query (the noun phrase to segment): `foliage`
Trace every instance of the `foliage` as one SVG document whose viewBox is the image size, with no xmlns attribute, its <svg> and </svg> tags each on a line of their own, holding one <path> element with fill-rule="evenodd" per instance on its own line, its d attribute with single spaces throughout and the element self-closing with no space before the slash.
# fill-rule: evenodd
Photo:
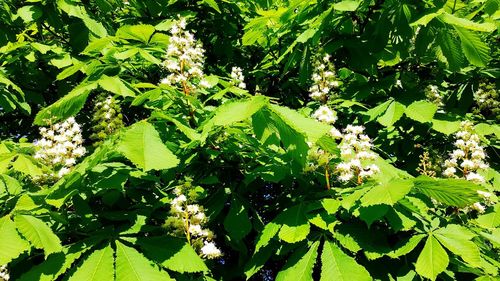
<svg viewBox="0 0 500 281">
<path fill-rule="evenodd" d="M 206 0 L 83 1 L 77 0 L 5 0 L 0 5 L 0 246 L 0 278 L 18 280 L 495 280 L 500 279 L 500 209 L 497 196 L 500 191 L 498 105 L 500 73 L 499 29 L 499 0 L 453 1 L 308 0 L 234 1 Z M 470 170 L 458 163 L 444 165 L 449 153 L 464 161 L 485 161 Z M 460 177 L 445 178 L 442 173 L 448 168 L 460 169 Z M 455 151 L 462 147 L 473 147 L 480 156 Z M 77 124 L 73 132 L 65 134 L 66 124 Z M 457 141 L 474 140 L 470 145 Z"/>
</svg>

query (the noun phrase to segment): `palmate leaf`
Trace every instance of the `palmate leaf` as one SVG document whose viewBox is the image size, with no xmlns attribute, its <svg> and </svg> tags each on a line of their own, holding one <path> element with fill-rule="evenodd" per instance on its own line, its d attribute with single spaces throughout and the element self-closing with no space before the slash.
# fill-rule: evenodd
<svg viewBox="0 0 500 281">
<path fill-rule="evenodd" d="M 435 231 L 434 234 L 441 244 L 453 253 L 459 256 L 466 262 L 471 265 L 478 268 L 481 264 L 480 252 L 478 246 L 474 242 L 470 241 L 475 235 L 470 231 L 466 228 L 458 225 L 449 225 L 445 228 L 442 228 Z"/>
<path fill-rule="evenodd" d="M 321 259 L 322 264 L 321 271 L 321 277 L 320 281 L 355 281 L 368 281 L 372 279 L 368 271 L 362 266 L 357 263 L 354 258 L 351 257 L 345 253 L 332 241 L 325 241 L 322 252 Z"/>
<path fill-rule="evenodd" d="M 52 122 L 56 122 L 60 120 L 68 118 L 74 115 L 80 111 L 83 107 L 91 91 L 97 88 L 97 82 L 93 81 L 95 82 L 83 83 L 76 87 L 70 92 L 66 95 L 54 103 L 43 109 L 38 112 L 35 118 L 34 123 L 36 125 L 46 125 Z"/>
<path fill-rule="evenodd" d="M 224 220 L 224 227 L 227 231 L 232 239 L 235 239 L 236 241 L 240 240 L 246 236 L 252 229 L 252 225 L 248 215 L 248 211 L 246 207 L 242 204 L 241 200 L 237 199 L 238 198 L 233 198 L 229 212 Z"/>
<path fill-rule="evenodd" d="M 490 49 L 487 44 L 483 42 L 477 34 L 473 32 L 458 26 L 454 26 L 461 40 L 462 49 L 467 59 L 474 65 L 481 67 L 485 67 L 488 63 L 491 58 L 489 54 L 490 53 Z"/>
<path fill-rule="evenodd" d="M 84 243 L 88 242 L 84 240 L 64 249 L 62 253 L 54 253 L 48 256 L 46 260 L 40 264 L 33 267 L 27 272 L 20 277 L 17 281 L 30 281 L 34 280 L 41 281 L 49 281 L 56 280 L 60 276 L 66 272 L 81 255 L 91 248 Z"/>
<path fill-rule="evenodd" d="M 452 25 L 471 30 L 483 32 L 492 32 L 496 30 L 496 28 L 495 24 L 491 23 L 477 23 L 467 19 L 458 17 L 452 14 L 446 13 L 446 12 L 441 14 L 438 18 L 444 22 Z"/>
<path fill-rule="evenodd" d="M 415 268 L 418 274 L 424 277 L 428 278 L 435 281 L 437 276 L 446 269 L 449 263 L 449 258 L 446 252 L 433 235 L 429 235 L 427 239 L 424 247 L 418 258 L 416 263 Z"/>
<path fill-rule="evenodd" d="M 153 125 L 145 121 L 140 121 L 129 127 L 123 135 L 118 146 L 118 151 L 121 153 L 136 165 L 146 171 L 153 170 L 160 170 L 172 168 L 179 164 L 179 160 L 165 145 L 162 141 L 159 134 L 156 130 Z"/>
<path fill-rule="evenodd" d="M 172 237 L 163 236 L 159 237 L 150 237 L 138 239 L 137 243 L 144 252 L 145 256 L 157 262 L 166 268 L 175 271 L 183 273 L 186 272 L 206 272 L 208 269 L 204 262 L 190 245 L 183 239 L 176 238 Z"/>
<path fill-rule="evenodd" d="M 129 40 L 134 40 L 139 41 L 147 45 L 151 37 L 155 31 L 155 27 L 151 25 L 142 24 L 140 25 L 125 25 L 121 27 L 117 30 L 116 35 L 117 37 Z"/>
<path fill-rule="evenodd" d="M 43 170 L 36 164 L 36 160 L 35 160 L 30 156 L 19 154 L 17 158 L 12 164 L 12 168 L 17 171 L 29 176 L 38 176 L 43 174 Z"/>
<path fill-rule="evenodd" d="M 256 252 L 258 252 L 262 247 L 267 245 L 272 238 L 276 236 L 281 227 L 281 225 L 276 223 L 277 222 L 271 221 L 273 222 L 268 223 L 260 233 L 256 241 L 255 253 Z"/>
<path fill-rule="evenodd" d="M 116 76 L 109 76 L 103 75 L 98 81 L 100 87 L 101 87 L 105 90 L 120 96 L 125 97 L 135 97 L 136 95 L 134 91 L 128 84 L 118 77 Z"/>
<path fill-rule="evenodd" d="M 154 281 L 172 280 L 167 272 L 161 270 L 151 261 L 146 258 L 135 249 L 127 246 L 116 240 L 116 281 L 147 281 L 156 280 Z"/>
<path fill-rule="evenodd" d="M 323 123 L 317 121 L 311 118 L 306 117 L 302 115 L 296 111 L 289 108 L 275 105 L 270 105 L 269 108 L 277 115 L 285 123 L 296 131 L 305 135 L 310 142 L 315 143 L 323 136 L 328 133 L 331 127 Z"/>
<path fill-rule="evenodd" d="M 17 258 L 20 254 L 29 249 L 29 243 L 25 240 L 21 238 L 16 229 L 16 226 L 14 222 L 12 222 L 8 215 L 0 219 L 0 246 L 2 250 L 0 252 L 0 264 L 5 264 L 9 263 L 12 259 Z"/>
<path fill-rule="evenodd" d="M 74 2 L 67 0 L 58 0 L 57 3 L 58 8 L 65 12 L 70 16 L 76 17 L 81 19 L 89 30 L 89 31 L 99 37 L 103 37 L 107 36 L 107 32 L 103 24 L 91 18 L 84 7 L 78 5 Z"/>
<path fill-rule="evenodd" d="M 487 228 L 495 228 L 500 226 L 500 206 L 499 204 L 495 204 L 492 211 L 485 214 L 480 215 L 476 220 L 476 223 L 482 227 Z"/>
<path fill-rule="evenodd" d="M 89 281 L 114 280 L 114 264 L 113 250 L 109 244 L 103 249 L 97 250 L 88 256 L 77 269 L 74 274 L 70 277 L 68 281 Z"/>
<path fill-rule="evenodd" d="M 438 107 L 433 103 L 423 100 L 419 101 L 414 102 L 407 107 L 405 111 L 405 115 L 412 119 L 422 123 L 429 122 L 431 122 L 435 113 L 436 112 Z"/>
<path fill-rule="evenodd" d="M 377 119 L 377 121 L 381 124 L 386 127 L 390 127 L 400 119 L 403 115 L 405 111 L 406 107 L 402 104 L 396 101 L 393 101 L 388 107 L 384 114 Z"/>
<path fill-rule="evenodd" d="M 407 240 L 404 241 L 399 243 L 394 250 L 389 253 L 388 256 L 392 258 L 399 258 L 399 257 L 407 254 L 414 250 L 416 247 L 425 236 L 424 234 L 418 234 L 413 236 Z"/>
<path fill-rule="evenodd" d="M 269 103 L 268 99 L 263 96 L 255 96 L 251 98 L 223 104 L 217 109 L 213 117 L 203 126 L 202 139 L 206 139 L 210 131 L 216 126 L 228 126 L 233 124 L 237 122 L 241 122 L 248 119 L 267 104 Z"/>
<path fill-rule="evenodd" d="M 442 53 L 445 59 L 440 59 L 445 61 L 446 64 L 449 70 L 455 71 L 459 70 L 463 64 L 465 60 L 460 43 L 456 35 L 452 33 L 448 30 L 441 30 L 437 39 L 437 42 Z"/>
<path fill-rule="evenodd" d="M 463 207 L 470 205 L 481 200 L 476 190 L 481 190 L 481 187 L 469 181 L 458 179 L 433 179 L 421 176 L 413 180 L 416 190 L 442 203 L 450 206 Z"/>
<path fill-rule="evenodd" d="M 306 238 L 310 231 L 310 226 L 308 220 L 305 215 L 305 211 L 302 204 L 289 209 L 283 212 L 279 215 L 280 217 L 279 222 L 283 224 L 278 234 L 279 238 L 284 241 L 289 243 L 293 243 L 301 241 Z"/>
<path fill-rule="evenodd" d="M 292 256 L 285 266 L 284 270 L 280 271 L 276 277 L 276 281 L 287 281 L 291 280 L 296 281 L 307 281 L 312 280 L 312 275 L 313 269 L 318 253 L 319 241 L 315 241 L 311 246 L 307 252 L 301 257 L 298 256 L 299 252 L 294 256 Z"/>
<path fill-rule="evenodd" d="M 376 186 L 372 188 L 362 197 L 360 201 L 362 206 L 370 206 L 382 204 L 391 205 L 391 206 L 395 204 L 407 194 L 408 194 L 413 186 L 412 180 L 407 180 L 393 179 L 387 183 Z"/>
<path fill-rule="evenodd" d="M 36 248 L 44 250 L 45 256 L 47 256 L 52 253 L 59 252 L 62 250 L 61 243 L 59 239 L 52 231 L 43 221 L 39 219 L 29 215 L 16 215 L 15 220 L 16 226 L 20 233 Z"/>
</svg>

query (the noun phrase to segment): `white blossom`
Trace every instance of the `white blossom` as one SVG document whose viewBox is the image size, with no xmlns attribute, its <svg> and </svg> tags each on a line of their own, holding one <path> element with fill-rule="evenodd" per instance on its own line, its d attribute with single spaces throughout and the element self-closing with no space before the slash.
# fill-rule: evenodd
<svg viewBox="0 0 500 281">
<path fill-rule="evenodd" d="M 221 252 L 213 242 L 209 242 L 205 241 L 204 244 L 204 245 L 201 249 L 202 256 L 208 258 L 208 259 L 212 259 L 217 258 L 221 256 Z"/>
<path fill-rule="evenodd" d="M 443 97 L 440 92 L 439 89 L 439 87 L 435 85 L 428 85 L 426 89 L 425 88 L 425 93 L 427 100 L 439 106 L 443 106 Z"/>
<path fill-rule="evenodd" d="M 313 83 L 309 90 L 311 99 L 318 100 L 322 101 L 326 100 L 327 96 L 333 89 L 338 87 L 339 83 L 335 75 L 335 70 L 333 65 L 330 61 L 330 55 L 326 54 L 321 60 L 317 60 L 314 64 L 315 68 L 311 78 L 312 78 Z"/>
<path fill-rule="evenodd" d="M 479 202 L 474 203 L 471 207 L 474 210 L 478 211 L 480 213 L 484 213 L 486 208 Z"/>
<path fill-rule="evenodd" d="M 365 164 L 366 161 L 373 160 L 376 158 L 376 154 L 369 150 L 372 146 L 370 138 L 367 135 L 363 134 L 364 130 L 363 126 L 348 125 L 344 131 L 344 132 L 340 146 L 340 151 L 343 161 L 335 166 L 335 171 L 339 174 L 338 179 L 343 182 L 347 182 L 356 177 L 358 184 L 362 183 L 363 179 L 371 177 L 381 171 L 376 164 Z"/>
<path fill-rule="evenodd" d="M 246 85 L 244 82 L 244 76 L 241 68 L 239 67 L 232 67 L 231 74 L 231 84 L 238 87 L 242 89 L 246 89 Z"/>
<path fill-rule="evenodd" d="M 479 136 L 473 132 L 473 124 L 469 121 L 463 121 L 461 124 L 461 130 L 455 133 L 456 140 L 454 143 L 455 148 L 451 154 L 449 159 L 445 160 L 444 166 L 446 168 L 442 174 L 446 177 L 460 177 L 459 173 L 467 180 L 481 183 L 484 182 L 484 177 L 476 172 L 479 170 L 488 168 L 488 164 L 485 162 L 486 156 L 484 149 L 480 144 Z"/>
<path fill-rule="evenodd" d="M 327 106 L 323 105 L 324 106 L 321 106 L 314 112 L 312 116 L 318 120 L 318 121 L 323 122 L 329 124 L 335 123 L 337 119 L 336 113 L 333 111 Z"/>
<path fill-rule="evenodd" d="M 9 273 L 6 265 L 4 265 L 0 267 L 0 278 L 5 281 L 9 281 L 10 279 L 10 275 Z"/>
<path fill-rule="evenodd" d="M 170 226 L 175 234 L 180 235 L 185 235 L 191 240 L 203 241 L 205 246 L 199 250 L 202 256 L 208 258 L 214 258 L 220 256 L 221 252 L 216 248 L 214 243 L 212 242 L 213 234 L 209 229 L 204 228 L 204 224 L 208 221 L 202 206 L 196 204 L 192 196 L 188 197 L 184 196 L 182 188 L 177 187 L 172 191 L 176 196 L 170 203 L 170 216 L 165 223 Z M 214 251 L 217 250 L 218 254 Z"/>
<path fill-rule="evenodd" d="M 205 87 L 211 86 L 202 78 L 204 77 L 203 68 L 205 58 L 204 57 L 205 50 L 202 47 L 200 43 L 196 41 L 193 34 L 185 30 L 187 24 L 185 18 L 181 18 L 175 23 L 174 23 L 170 30 L 171 35 L 170 39 L 170 43 L 167 49 L 166 55 L 167 57 L 163 64 L 166 70 L 171 73 L 165 78 L 161 79 L 161 84 L 174 85 L 180 85 L 186 94 L 192 89 L 198 86 Z"/>
<path fill-rule="evenodd" d="M 82 145 L 83 140 L 82 138 L 80 125 L 76 123 L 74 117 L 71 117 L 60 123 L 53 124 L 48 128 L 43 127 L 39 128 L 41 139 L 35 142 L 35 146 L 37 150 L 34 157 L 54 170 L 59 178 L 67 174 L 71 171 L 71 167 L 76 164 L 76 159 L 82 156 L 86 153 L 86 149 Z M 45 181 L 50 179 L 45 175 L 34 179 L 38 181 Z"/>
</svg>

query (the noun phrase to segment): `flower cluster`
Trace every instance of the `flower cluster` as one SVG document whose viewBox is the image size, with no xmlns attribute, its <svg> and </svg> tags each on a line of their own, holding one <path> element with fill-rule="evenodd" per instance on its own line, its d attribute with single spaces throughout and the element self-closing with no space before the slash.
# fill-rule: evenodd
<svg viewBox="0 0 500 281">
<path fill-rule="evenodd" d="M 164 67 L 171 73 L 160 82 L 170 85 L 181 85 L 185 94 L 187 94 L 198 85 L 202 87 L 208 87 L 209 85 L 207 81 L 203 79 L 204 75 L 203 71 L 204 59 L 204 50 L 199 42 L 196 41 L 193 34 L 185 30 L 187 24 L 185 18 L 181 18 L 175 23 L 174 23 L 170 30 L 171 35 L 170 39 L 170 43 L 167 49 L 167 57 L 164 63 Z"/>
<path fill-rule="evenodd" d="M 498 90 L 496 90 L 495 85 L 491 84 L 481 83 L 479 89 L 474 92 L 474 99 L 477 105 L 475 109 L 475 113 L 480 113 L 486 116 L 490 115 L 497 120 L 500 120 L 500 95 Z"/>
<path fill-rule="evenodd" d="M 316 170 L 319 167 L 325 166 L 329 163 L 331 156 L 331 155 L 322 149 L 316 146 L 313 146 L 311 142 L 310 144 L 308 141 L 309 148 L 307 158 L 308 156 L 308 163 L 309 161 L 308 167 L 305 168 L 306 173 L 307 172 Z"/>
<path fill-rule="evenodd" d="M 328 124 L 332 124 L 336 122 L 337 121 L 337 117 L 336 113 L 327 106 L 326 105 L 322 105 L 313 113 L 312 117 L 316 118 L 318 121 L 323 122 Z"/>
<path fill-rule="evenodd" d="M 72 167 L 76 164 L 76 159 L 82 156 L 86 153 L 86 149 L 82 145 L 83 141 L 80 126 L 72 116 L 63 122 L 52 125 L 48 128 L 44 127 L 40 128 L 41 139 L 35 142 L 35 146 L 37 147 L 37 151 L 34 157 L 49 167 L 51 167 L 59 179 L 70 172 Z M 42 181 L 54 178 L 53 173 L 46 178 L 37 179 Z"/>
<path fill-rule="evenodd" d="M 439 106 L 443 106 L 444 105 L 442 100 L 443 98 L 439 90 L 438 86 L 434 85 L 428 85 L 425 90 L 426 99 L 433 103 Z"/>
<path fill-rule="evenodd" d="M 170 202 L 170 217 L 166 220 L 165 224 L 172 232 L 175 236 L 185 236 L 187 240 L 193 247 L 199 251 L 200 255 L 206 258 L 211 259 L 220 257 L 222 254 L 213 241 L 214 236 L 213 232 L 203 226 L 208 222 L 203 207 L 195 203 L 199 197 L 199 194 L 191 186 L 191 182 L 187 181 L 184 185 L 175 188 L 173 193 L 177 196 Z"/>
<path fill-rule="evenodd" d="M 0 278 L 5 281 L 11 280 L 10 279 L 10 275 L 6 266 L 7 265 L 4 265 L 0 267 Z"/>
<path fill-rule="evenodd" d="M 115 131 L 123 126 L 123 117 L 121 113 L 121 108 L 117 101 L 113 96 L 109 95 L 99 95 L 94 106 L 94 115 L 92 119 L 94 133 L 89 137 L 95 141 L 94 145 L 97 145 Z"/>
<path fill-rule="evenodd" d="M 232 67 L 231 74 L 231 84 L 242 89 L 246 89 L 246 83 L 244 83 L 244 76 L 241 68 L 239 67 Z"/>
<path fill-rule="evenodd" d="M 433 162 L 428 151 L 424 151 L 419 157 L 420 160 L 418 166 L 417 170 L 421 175 L 425 175 L 431 177 L 436 177 L 436 170 L 438 170 L 438 167 Z"/>
<path fill-rule="evenodd" d="M 314 72 L 312 76 L 313 84 L 309 90 L 311 99 L 322 101 L 326 101 L 327 95 L 331 92 L 333 88 L 337 88 L 339 86 L 339 82 L 335 75 L 335 69 L 333 64 L 330 60 L 330 55 L 327 54 L 320 60 L 315 61 L 314 66 Z"/>
<path fill-rule="evenodd" d="M 376 154 L 370 151 L 372 144 L 370 139 L 367 135 L 363 134 L 364 130 L 364 126 L 358 126 L 348 125 L 344 131 L 343 139 L 340 146 L 342 160 L 345 160 L 336 166 L 335 170 L 339 175 L 339 180 L 343 182 L 347 182 L 353 179 L 356 179 L 357 183 L 361 184 L 365 178 L 369 178 L 380 171 L 377 165 L 373 164 L 365 164 L 366 160 L 373 160 L 376 158 Z"/>
<path fill-rule="evenodd" d="M 483 199 L 486 204 L 486 205 L 490 205 L 494 204 L 494 201 L 492 197 L 492 193 L 480 190 L 477 191 L 477 192 L 479 196 Z M 468 208 L 475 210 L 480 213 L 484 213 L 486 209 L 487 208 L 480 203 L 481 202 L 477 202 L 472 205 Z"/>
<path fill-rule="evenodd" d="M 483 148 L 480 144 L 480 140 L 478 135 L 473 133 L 473 124 L 469 121 L 463 121 L 461 124 L 462 129 L 455 134 L 456 140 L 454 144 L 455 148 L 451 154 L 449 159 L 444 161 L 446 169 L 444 170 L 443 175 L 447 177 L 457 177 L 461 174 L 466 180 L 478 182 L 484 182 L 484 178 L 479 174 L 477 172 L 478 170 L 485 169 L 489 167 L 485 160 L 486 156 Z"/>
</svg>

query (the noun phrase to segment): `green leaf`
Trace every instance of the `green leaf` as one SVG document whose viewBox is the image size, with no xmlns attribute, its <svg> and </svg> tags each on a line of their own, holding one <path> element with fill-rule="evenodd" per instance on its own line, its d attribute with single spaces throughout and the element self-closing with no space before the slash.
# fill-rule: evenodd
<svg viewBox="0 0 500 281">
<path fill-rule="evenodd" d="M 443 57 L 439 56 L 439 52 L 437 52 L 438 58 L 446 64 L 448 69 L 455 71 L 459 70 L 464 63 L 465 59 L 459 40 L 454 34 L 450 34 L 448 30 L 439 30 L 437 41 Z"/>
<path fill-rule="evenodd" d="M 117 149 L 126 157 L 136 165 L 146 171 L 153 170 L 161 170 L 175 167 L 179 164 L 179 160 L 164 144 L 161 139 L 159 134 L 153 126 L 145 121 L 140 121 L 129 127 L 122 136 Z"/>
<path fill-rule="evenodd" d="M 365 115 L 369 116 L 369 118 L 368 122 L 374 120 L 385 112 L 389 106 L 392 102 L 392 100 L 388 100 L 383 103 L 380 104 L 375 107 L 370 109 L 363 113 Z"/>
<path fill-rule="evenodd" d="M 315 29 L 311 28 L 306 30 L 297 37 L 296 41 L 301 43 L 305 43 L 306 42 L 315 35 L 318 30 L 319 29 Z"/>
<path fill-rule="evenodd" d="M 394 101 L 388 106 L 388 107 L 384 114 L 377 119 L 377 121 L 381 124 L 386 127 L 390 127 L 402 117 L 404 112 L 405 112 L 406 107 L 402 104 L 398 102 Z"/>
<path fill-rule="evenodd" d="M 252 229 L 252 225 L 248 215 L 248 211 L 241 202 L 239 199 L 233 198 L 229 212 L 226 217 L 224 221 L 224 227 L 228 232 L 230 237 L 235 240 L 238 241 L 245 237 Z"/>
<path fill-rule="evenodd" d="M 491 58 L 489 54 L 490 53 L 490 49 L 487 44 L 483 42 L 479 36 L 475 33 L 460 27 L 454 26 L 461 40 L 462 49 L 465 55 L 469 62 L 476 66 L 481 67 L 485 67 L 488 63 Z"/>
<path fill-rule="evenodd" d="M 81 19 L 89 30 L 89 31 L 99 37 L 103 37 L 107 36 L 107 32 L 102 23 L 100 23 L 91 18 L 90 17 L 87 12 L 83 6 L 76 5 L 76 3 L 69 0 L 57 0 L 57 4 L 58 8 L 59 8 L 70 16 L 76 17 Z"/>
<path fill-rule="evenodd" d="M 21 238 L 16 229 L 15 223 L 11 221 L 10 216 L 5 216 L 0 219 L 0 246 L 2 250 L 0 253 L 0 264 L 8 264 L 12 260 L 18 257 L 20 254 L 29 249 L 29 243 L 25 240 Z"/>
<path fill-rule="evenodd" d="M 460 129 L 460 121 L 452 121 L 436 119 L 432 119 L 432 128 L 437 131 L 447 135 L 453 134 L 454 133 Z"/>
<path fill-rule="evenodd" d="M 440 15 L 444 12 L 444 9 L 439 9 L 438 11 L 429 13 L 422 16 L 417 20 L 411 23 L 410 26 L 422 25 L 426 26 L 430 21 Z"/>
<path fill-rule="evenodd" d="M 468 240 L 472 238 L 467 239 L 462 238 L 465 236 L 460 235 L 460 231 L 470 232 L 465 228 L 462 230 L 460 226 L 452 227 L 448 226 L 445 228 L 441 228 L 434 232 L 435 237 L 438 239 L 441 244 L 453 253 L 459 256 L 466 262 L 471 265 L 475 267 L 480 267 L 481 261 L 479 249 L 474 242 Z"/>
<path fill-rule="evenodd" d="M 161 270 L 151 261 L 145 258 L 143 255 L 133 248 L 127 246 L 116 240 L 116 281 L 131 281 L 172 280 L 167 272 Z"/>
<path fill-rule="evenodd" d="M 213 117 L 203 126 L 202 139 L 206 139 L 209 133 L 213 128 L 215 126 L 228 126 L 234 123 L 243 121 L 248 119 L 268 103 L 268 99 L 263 96 L 255 96 L 249 99 L 242 100 L 226 103 L 218 107 Z"/>
<path fill-rule="evenodd" d="M 37 6 L 29 5 L 21 7 L 17 11 L 17 16 L 21 17 L 25 23 L 29 23 L 30 22 L 35 21 L 41 17 L 43 13 L 43 11 Z"/>
<path fill-rule="evenodd" d="M 12 168 L 17 171 L 29 176 L 38 176 L 43 174 L 43 170 L 36 164 L 34 159 L 30 156 L 22 155 L 24 154 L 19 154 L 17 158 L 12 164 Z"/>
<path fill-rule="evenodd" d="M 99 86 L 100 86 L 105 90 L 120 96 L 125 97 L 134 97 L 136 96 L 134 91 L 118 77 L 114 76 L 111 77 L 104 75 L 98 80 Z"/>
<path fill-rule="evenodd" d="M 478 225 L 485 228 L 495 228 L 500 226 L 500 204 L 495 204 L 493 208 L 493 211 L 481 215 L 475 220 Z"/>
<path fill-rule="evenodd" d="M 49 124 L 49 120 L 53 122 L 56 122 L 63 119 L 66 119 L 77 114 L 83 107 L 91 91 L 97 88 L 97 84 L 98 83 L 94 82 L 87 83 L 81 84 L 73 89 L 73 90 L 63 97 L 54 103 L 38 112 L 35 118 L 34 123 L 36 125 L 45 125 Z"/>
<path fill-rule="evenodd" d="M 20 277 L 18 281 L 30 281 L 34 280 L 41 281 L 51 281 L 55 280 L 64 273 L 65 273 L 82 254 L 91 247 L 83 246 L 86 241 L 85 240 L 74 244 L 68 248 L 66 248 L 60 253 L 54 253 L 48 256 L 45 261 L 33 267 L 27 272 Z"/>
<path fill-rule="evenodd" d="M 44 250 L 45 256 L 47 256 L 52 253 L 59 252 L 62 250 L 61 242 L 57 236 L 53 232 L 49 226 L 48 226 L 41 220 L 32 216 L 26 215 L 16 215 L 15 220 L 16 226 L 20 233 L 36 248 Z"/>
<path fill-rule="evenodd" d="M 435 113 L 436 112 L 438 108 L 436 104 L 423 100 L 419 101 L 416 101 L 411 104 L 406 108 L 405 113 L 408 117 L 412 119 L 422 123 L 431 122 Z"/>
<path fill-rule="evenodd" d="M 333 5 L 334 9 L 340 11 L 354 11 L 359 7 L 360 3 L 359 1 L 345 0 L 337 3 L 335 3 Z"/>
<path fill-rule="evenodd" d="M 209 6 L 215 10 L 219 13 L 221 13 L 221 11 L 218 5 L 215 0 L 203 0 L 203 3 L 207 4 Z"/>
<path fill-rule="evenodd" d="M 140 25 L 125 25 L 119 28 L 116 33 L 116 36 L 120 38 L 139 41 L 145 44 L 149 44 L 148 43 L 155 30 L 154 26 L 150 25 L 142 24 Z"/>
<path fill-rule="evenodd" d="M 23 190 L 23 188 L 20 182 L 14 178 L 2 173 L 0 169 L 0 193 L 4 193 L 5 192 L 11 195 L 16 195 L 20 194 Z"/>
<path fill-rule="evenodd" d="M 341 202 L 335 199 L 327 198 L 321 200 L 321 203 L 323 207 L 327 212 L 330 216 L 331 215 L 335 214 L 340 206 Z"/>
<path fill-rule="evenodd" d="M 367 270 L 356 262 L 356 260 L 345 253 L 332 241 L 325 241 L 322 252 L 321 259 L 322 264 L 320 281 L 326 281 L 330 280 L 335 281 L 337 280 L 342 281 L 365 281 L 373 280 Z"/>
<path fill-rule="evenodd" d="M 164 113 L 159 111 L 154 111 L 156 112 L 151 113 L 151 118 L 157 118 L 167 120 L 175 124 L 175 125 L 179 131 L 180 131 L 187 137 L 191 140 L 200 140 L 201 136 L 200 135 L 197 131 L 189 127 L 182 122 Z"/>
<path fill-rule="evenodd" d="M 251 258 L 245 265 L 245 270 L 244 272 L 247 280 L 260 270 L 274 253 L 276 249 L 275 249 L 274 245 L 267 245 L 260 251 L 256 251 L 254 255 Z"/>
<path fill-rule="evenodd" d="M 315 241 L 311 246 L 306 254 L 305 254 L 298 260 L 291 258 L 287 263 L 284 270 L 280 271 L 276 277 L 276 281 L 306 281 L 313 280 L 312 277 L 313 268 L 315 263 L 318 252 L 319 241 Z"/>
<path fill-rule="evenodd" d="M 328 133 L 331 127 L 323 123 L 317 121 L 313 119 L 302 115 L 296 111 L 288 108 L 272 104 L 268 107 L 275 113 L 289 126 L 298 132 L 303 134 L 307 137 L 310 142 L 315 143 L 323 136 Z"/>
<path fill-rule="evenodd" d="M 401 244 L 397 245 L 395 249 L 388 254 L 389 257 L 394 258 L 399 258 L 399 257 L 407 254 L 414 250 L 416 247 L 425 236 L 424 234 L 416 234 L 418 235 L 414 235 L 409 239 L 400 243 Z"/>
<path fill-rule="evenodd" d="M 97 250 L 88 256 L 76 270 L 76 272 L 70 277 L 68 281 L 93 281 L 110 280 L 114 280 L 114 264 L 113 250 L 109 244 L 103 249 Z"/>
<path fill-rule="evenodd" d="M 477 23 L 464 18 L 461 18 L 451 14 L 445 12 L 437 17 L 444 22 L 452 25 L 471 30 L 483 32 L 492 32 L 496 30 L 496 28 L 495 24 L 491 23 Z"/>
<path fill-rule="evenodd" d="M 164 267 L 173 271 L 184 273 L 185 272 L 207 272 L 208 269 L 204 262 L 190 245 L 183 239 L 165 236 L 159 237 L 149 237 L 138 239 L 137 244 L 143 249 L 145 256 L 159 263 Z"/>
<path fill-rule="evenodd" d="M 469 206 L 476 202 L 480 201 L 480 198 L 476 191 L 481 189 L 481 187 L 469 181 L 458 179 L 433 179 L 421 176 L 413 180 L 416 190 L 442 203 L 450 206 L 463 207 Z"/>
<path fill-rule="evenodd" d="M 267 97 L 261 96 L 256 96 L 252 98 L 224 104 L 218 108 L 215 114 L 210 121 L 210 123 L 216 126 L 227 126 L 237 122 L 240 122 L 249 118 L 256 112 L 268 103 Z"/>
<path fill-rule="evenodd" d="M 446 252 L 433 235 L 429 235 L 427 239 L 424 247 L 418 258 L 416 263 L 415 268 L 418 274 L 424 277 L 428 278 L 435 281 L 437 276 L 446 269 L 449 263 L 449 258 Z"/>
<path fill-rule="evenodd" d="M 284 241 L 289 243 L 293 243 L 301 241 L 306 238 L 310 231 L 310 226 L 306 217 L 304 214 L 304 209 L 302 204 L 289 209 L 285 211 L 280 214 L 280 221 L 283 225 L 280 230 L 278 234 L 279 238 Z"/>
<path fill-rule="evenodd" d="M 413 186 L 412 182 L 409 180 L 394 179 L 385 184 L 378 185 L 369 190 L 360 200 L 362 206 L 371 206 L 381 204 L 386 204 L 391 206 L 395 204 L 407 194 L 408 194 Z"/>
<path fill-rule="evenodd" d="M 259 237 L 256 239 L 256 243 L 255 252 L 258 252 L 262 247 L 267 245 L 271 239 L 275 237 L 279 230 L 280 230 L 281 226 L 273 221 L 272 221 L 265 226 L 263 230 L 259 233 Z"/>
</svg>

